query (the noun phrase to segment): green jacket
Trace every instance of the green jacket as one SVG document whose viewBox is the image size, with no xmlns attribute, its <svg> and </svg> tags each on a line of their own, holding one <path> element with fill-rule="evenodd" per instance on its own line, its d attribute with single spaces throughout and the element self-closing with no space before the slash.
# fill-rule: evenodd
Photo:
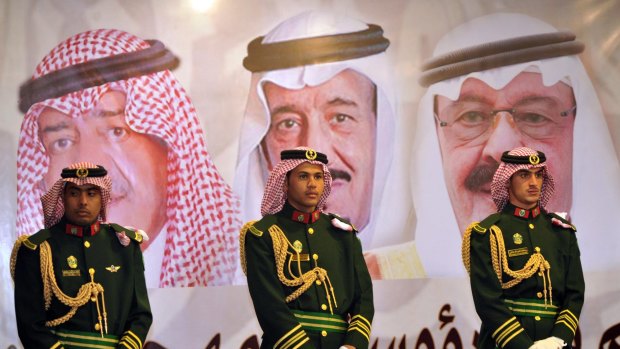
<svg viewBox="0 0 620 349">
<path fill-rule="evenodd" d="M 561 217 L 538 209 L 526 210 L 508 204 L 501 212 L 491 215 L 479 224 L 472 224 L 470 243 L 470 274 L 471 288 L 476 310 L 482 321 L 478 347 L 486 349 L 498 348 L 517 349 L 529 348 L 535 341 L 554 336 L 562 339 L 571 347 L 584 299 L 585 284 L 580 259 L 580 254 L 574 227 Z M 538 269 L 531 275 L 515 285 L 507 285 L 515 277 L 509 275 L 504 267 L 501 268 L 502 281 L 507 287 L 503 289 L 493 266 L 491 247 L 492 227 L 500 229 L 503 238 L 508 269 L 514 272 L 522 270 L 532 255 L 539 251 L 550 267 L 547 271 L 542 272 Z M 501 266 L 501 249 L 498 249 L 500 258 L 497 264 Z"/>
<path fill-rule="evenodd" d="M 67 224 L 62 220 L 58 224 L 30 236 L 18 248 L 14 272 L 15 294 L 15 303 L 18 333 L 25 348 L 81 348 L 98 340 L 106 341 L 110 347 L 127 348 L 141 348 L 148 332 L 152 319 L 145 281 L 143 260 L 140 248 L 141 236 L 116 224 L 100 224 L 98 232 L 95 225 L 83 228 L 84 232 L 74 230 L 81 228 Z M 99 314 L 104 308 L 107 313 L 108 336 L 102 340 L 98 316 L 98 306 L 94 299 L 79 307 L 73 316 L 67 321 L 55 327 L 47 327 L 44 323 L 65 315 L 71 308 L 63 304 L 53 294 L 49 309 L 45 311 L 44 290 L 41 269 L 42 245 L 44 241 L 48 243 L 51 251 L 54 275 L 57 285 L 63 293 L 70 297 L 76 297 L 81 286 L 91 281 L 89 269 L 94 269 L 94 282 L 102 285 L 105 304 L 99 298 Z M 124 232 L 128 238 L 129 246 L 123 246 L 116 235 L 116 231 Z M 92 226 L 94 234 L 89 230 Z"/>
<path fill-rule="evenodd" d="M 327 215 L 316 211 L 312 214 L 302 214 L 286 204 L 282 211 L 274 215 L 267 215 L 247 230 L 244 248 L 248 285 L 258 320 L 264 333 L 260 348 L 338 348 L 342 345 L 347 344 L 367 349 L 374 312 L 371 280 L 362 253 L 361 244 L 352 226 L 333 215 Z M 286 298 L 302 286 L 284 286 L 276 267 L 273 236 L 271 232 L 275 227 L 279 227 L 285 236 L 284 243 L 285 259 L 282 275 L 289 281 L 317 267 L 327 271 L 327 279 L 312 281 L 308 288 L 295 299 L 287 303 Z"/>
</svg>

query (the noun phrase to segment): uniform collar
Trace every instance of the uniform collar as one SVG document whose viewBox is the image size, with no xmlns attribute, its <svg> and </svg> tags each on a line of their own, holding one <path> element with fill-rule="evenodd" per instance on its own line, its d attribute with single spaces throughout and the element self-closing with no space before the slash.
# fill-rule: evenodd
<svg viewBox="0 0 620 349">
<path fill-rule="evenodd" d="M 526 209 L 515 206 L 509 203 L 508 203 L 504 212 L 506 212 L 513 215 L 513 216 L 525 219 L 532 218 L 536 218 L 541 212 L 541 210 L 539 206 L 537 206 L 531 209 Z"/>
<path fill-rule="evenodd" d="M 307 224 L 316 222 L 320 217 L 320 211 L 318 210 L 309 213 L 298 211 L 287 202 L 286 202 L 281 212 L 287 217 L 295 222 Z"/>
<path fill-rule="evenodd" d="M 99 232 L 100 228 L 100 222 L 98 221 L 91 225 L 84 226 L 75 225 L 65 222 L 65 234 L 71 235 L 79 237 L 88 236 L 93 236 Z"/>
</svg>

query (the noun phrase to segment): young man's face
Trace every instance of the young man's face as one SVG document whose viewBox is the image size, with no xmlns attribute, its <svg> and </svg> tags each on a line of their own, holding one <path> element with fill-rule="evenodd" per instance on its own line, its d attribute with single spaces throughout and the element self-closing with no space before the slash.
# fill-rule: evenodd
<svg viewBox="0 0 620 349">
<path fill-rule="evenodd" d="M 324 177 L 323 168 L 321 165 L 304 162 L 289 172 L 286 183 L 287 199 L 290 204 L 299 211 L 308 213 L 314 211 L 324 191 Z"/>
<path fill-rule="evenodd" d="M 543 181 L 543 173 L 542 168 L 527 169 L 520 170 L 513 174 L 510 179 L 509 198 L 510 203 L 517 207 L 529 209 L 534 207 L 539 203 Z"/>
<path fill-rule="evenodd" d="M 63 200 L 65 212 L 64 216 L 71 224 L 85 226 L 95 223 L 101 210 L 102 205 L 101 192 L 100 188 L 94 185 L 90 184 L 81 185 L 79 186 L 71 182 L 67 182 L 64 189 L 63 196 Z"/>
<path fill-rule="evenodd" d="M 145 230 L 152 236 L 158 235 L 166 220 L 167 174 L 167 146 L 155 137 L 135 132 L 127 125 L 124 114 L 126 99 L 124 92 L 111 91 L 104 94 L 95 108 L 77 117 L 73 117 L 51 108 L 46 108 L 38 117 L 39 135 L 50 160 L 49 168 L 44 178 L 45 183 L 48 188 L 56 181 L 55 175 L 72 163 L 85 161 L 101 165 L 107 169 L 113 184 L 110 203 L 107 211 L 109 220 Z"/>
<path fill-rule="evenodd" d="M 348 218 L 357 226 L 364 227 L 369 221 L 375 161 L 376 114 L 375 109 L 375 85 L 366 77 L 351 70 L 345 70 L 323 84 L 298 90 L 290 90 L 271 83 L 265 83 L 264 90 L 271 116 L 270 128 L 262 143 L 270 171 L 275 164 L 281 151 L 299 146 L 306 146 L 317 149 L 326 154 L 329 160 L 329 167 L 333 180 L 332 190 L 326 205 L 326 210 Z"/>
<path fill-rule="evenodd" d="M 572 88 L 561 82 L 548 86 L 543 86 L 541 74 L 522 72 L 500 90 L 493 89 L 481 80 L 470 78 L 463 83 L 458 100 L 454 101 L 442 96 L 436 96 L 436 111 L 438 120 L 436 128 L 441 150 L 445 181 L 459 227 L 462 232 L 470 222 L 483 219 L 497 210 L 491 199 L 490 186 L 493 175 L 499 164 L 502 152 L 524 146 L 544 152 L 549 160 L 548 169 L 554 176 L 557 191 L 546 209 L 569 212 L 572 198 L 572 159 L 573 131 L 575 114 L 572 110 L 575 104 Z M 440 121 L 446 122 L 446 126 L 440 126 Z"/>
</svg>

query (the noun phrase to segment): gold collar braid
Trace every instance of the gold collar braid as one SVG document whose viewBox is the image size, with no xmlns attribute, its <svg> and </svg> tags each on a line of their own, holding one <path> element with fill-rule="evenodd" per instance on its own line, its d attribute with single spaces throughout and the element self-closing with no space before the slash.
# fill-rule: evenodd
<svg viewBox="0 0 620 349">
<path fill-rule="evenodd" d="M 293 276 L 290 280 L 284 274 L 284 265 L 286 261 L 288 247 L 293 247 L 286 237 L 283 231 L 276 225 L 272 225 L 268 230 L 272 239 L 277 273 L 279 280 L 285 285 L 291 287 L 301 286 L 291 294 L 284 300 L 288 303 L 296 299 L 313 285 L 319 279 L 325 287 L 327 301 L 330 309 L 330 313 L 333 314 L 333 307 L 337 307 L 336 299 L 332 284 L 325 269 L 319 267 L 315 264 L 314 268 L 298 277 Z M 297 252 L 298 256 L 297 260 L 299 261 L 299 252 Z"/>
<path fill-rule="evenodd" d="M 552 287 L 550 275 L 550 265 L 537 248 L 521 270 L 514 271 L 509 268 L 503 236 L 501 230 L 498 226 L 494 225 L 489 228 L 490 232 L 490 245 L 492 265 L 496 275 L 501 285 L 502 289 L 508 289 L 518 284 L 522 281 L 532 276 L 539 271 L 543 279 L 543 290 L 545 306 L 553 304 L 552 295 Z M 472 229 L 477 225 L 477 221 L 468 227 L 463 237 L 462 252 L 462 257 L 464 265 L 470 275 L 470 238 Z M 514 279 L 507 282 L 503 282 L 503 272 Z M 546 301 L 549 295 L 549 303 Z"/>
</svg>

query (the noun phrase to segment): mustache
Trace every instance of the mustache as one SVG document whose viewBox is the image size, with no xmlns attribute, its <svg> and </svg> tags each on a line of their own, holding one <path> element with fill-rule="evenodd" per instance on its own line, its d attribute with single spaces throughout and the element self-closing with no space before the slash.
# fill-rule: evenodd
<svg viewBox="0 0 620 349">
<path fill-rule="evenodd" d="M 491 163 L 487 163 L 478 165 L 474 167 L 465 180 L 464 185 L 468 190 L 473 191 L 479 191 L 482 186 L 491 182 L 493 178 L 494 174 L 499 166 L 499 164 L 496 160 Z"/>
<path fill-rule="evenodd" d="M 351 176 L 347 171 L 336 169 L 330 169 L 329 171 L 333 180 L 342 179 L 348 182 L 352 181 L 351 180 Z"/>
</svg>

